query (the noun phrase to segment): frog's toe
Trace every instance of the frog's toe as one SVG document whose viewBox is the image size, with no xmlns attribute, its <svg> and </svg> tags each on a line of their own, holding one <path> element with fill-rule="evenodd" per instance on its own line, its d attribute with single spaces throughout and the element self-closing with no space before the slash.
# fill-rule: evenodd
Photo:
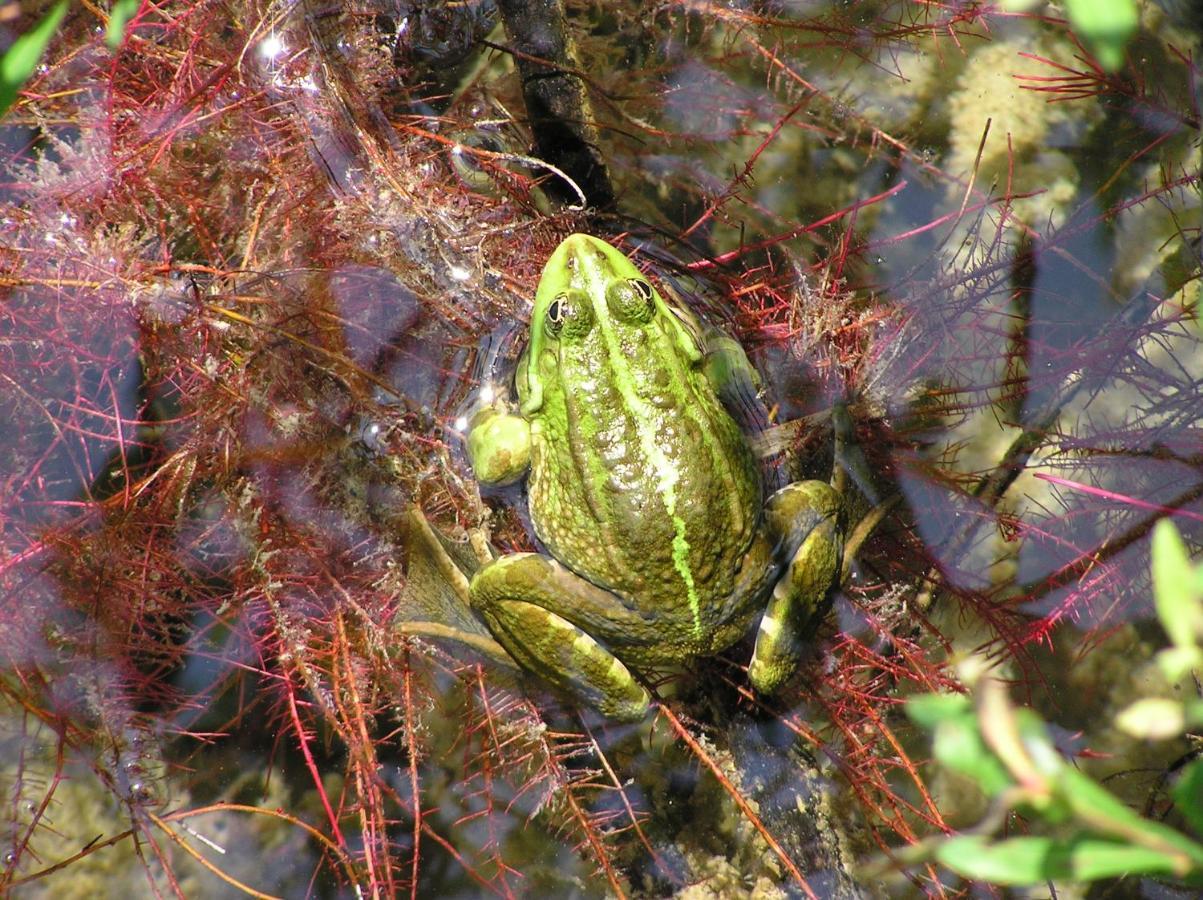
<svg viewBox="0 0 1203 900">
<path fill-rule="evenodd" d="M 786 609 L 779 603 L 770 605 L 760 622 L 754 653 L 748 669 L 748 678 L 755 689 L 762 694 L 773 694 L 785 683 L 795 670 L 803 652 L 800 636 L 787 617 Z"/>
</svg>

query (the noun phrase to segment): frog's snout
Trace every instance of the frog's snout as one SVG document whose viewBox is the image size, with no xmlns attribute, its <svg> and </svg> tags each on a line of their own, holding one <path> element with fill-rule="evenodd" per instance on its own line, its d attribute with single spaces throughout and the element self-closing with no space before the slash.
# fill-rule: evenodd
<svg viewBox="0 0 1203 900">
<path fill-rule="evenodd" d="M 581 260 L 590 259 L 596 260 L 605 258 L 608 245 L 597 238 L 583 233 L 574 233 L 563 239 L 549 259 L 548 266 L 557 266 L 565 268 L 575 268 Z"/>
</svg>

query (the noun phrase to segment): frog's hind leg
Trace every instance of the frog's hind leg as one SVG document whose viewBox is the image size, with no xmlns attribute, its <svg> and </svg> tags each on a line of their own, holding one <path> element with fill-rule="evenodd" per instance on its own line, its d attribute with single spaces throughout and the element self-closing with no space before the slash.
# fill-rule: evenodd
<svg viewBox="0 0 1203 900">
<path fill-rule="evenodd" d="M 801 658 L 804 641 L 824 606 L 827 595 L 838 579 L 842 554 L 842 536 L 839 521 L 841 505 L 838 493 L 823 481 L 804 481 L 787 485 L 771 497 L 765 507 L 766 524 L 787 548 L 796 547 L 774 589 L 761 621 L 749 670 L 749 679 L 758 691 L 771 695 L 793 674 Z"/>
<path fill-rule="evenodd" d="M 529 553 L 504 556 L 478 571 L 470 586 L 470 600 L 498 641 L 521 666 L 612 719 L 635 722 L 645 717 L 650 701 L 649 693 L 636 681 L 628 667 L 586 631 L 553 610 L 598 610 L 618 602 L 616 598 L 544 555 Z"/>
</svg>

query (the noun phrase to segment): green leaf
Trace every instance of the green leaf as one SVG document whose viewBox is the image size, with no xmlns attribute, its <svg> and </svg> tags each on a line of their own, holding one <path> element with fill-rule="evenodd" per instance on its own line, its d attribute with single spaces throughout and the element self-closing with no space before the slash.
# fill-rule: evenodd
<svg viewBox="0 0 1203 900">
<path fill-rule="evenodd" d="M 1057 783 L 1058 793 L 1071 807 L 1078 822 L 1088 826 L 1095 832 L 1161 852 L 1191 859 L 1196 867 L 1203 867 L 1203 846 L 1168 826 L 1141 816 L 1096 782 L 1073 767 L 1067 766 Z"/>
<path fill-rule="evenodd" d="M 1197 758 L 1184 768 L 1170 790 L 1177 809 L 1197 835 L 1203 836 L 1203 758 Z"/>
<path fill-rule="evenodd" d="M 1028 707 L 1020 707 L 1015 710 L 1016 725 L 1025 750 L 1041 774 L 1047 778 L 1057 778 L 1066 765 L 1064 757 L 1054 744 L 1049 733 L 1048 726 L 1040 716 Z"/>
<path fill-rule="evenodd" d="M 907 715 L 919 725 L 933 732 L 933 754 L 941 763 L 974 780 L 984 792 L 991 796 L 1012 786 L 1013 782 L 1005 768 L 985 744 L 979 731 L 976 716 L 969 697 L 959 694 L 948 693 L 919 695 L 908 700 L 906 706 Z"/>
<path fill-rule="evenodd" d="M 1011 787 L 1015 783 L 1003 765 L 982 740 L 974 719 L 967 720 L 947 720 L 936 728 L 932 752 L 941 763 L 974 780 L 983 792 L 992 796 Z"/>
<path fill-rule="evenodd" d="M 950 719 L 961 718 L 971 711 L 970 699 L 963 694 L 941 693 L 912 696 L 906 703 L 906 713 L 915 723 L 929 730 L 933 730 L 942 722 Z"/>
<path fill-rule="evenodd" d="M 106 44 L 113 49 L 119 47 L 124 37 L 126 25 L 137 13 L 141 4 L 141 0 L 115 0 L 111 9 L 106 34 Z"/>
<path fill-rule="evenodd" d="M 1167 681 L 1172 684 L 1178 683 L 1194 670 L 1203 668 L 1203 649 L 1196 646 L 1173 646 L 1159 652 L 1155 656 L 1156 663 Z"/>
<path fill-rule="evenodd" d="M 1154 528 L 1151 547 L 1152 569 L 1156 610 L 1165 630 L 1176 647 L 1187 648 L 1198 646 L 1198 637 L 1203 633 L 1203 599 L 1198 578 L 1191 563 L 1187 549 L 1177 530 L 1169 520 L 1163 519 Z"/>
<path fill-rule="evenodd" d="M 991 844 L 985 836 L 968 835 L 950 838 L 937 847 L 936 860 L 947 868 L 967 878 L 999 884 L 1021 885 L 1039 883 L 1048 879 L 1046 861 L 1052 841 L 1046 838 L 1017 838 Z"/>
<path fill-rule="evenodd" d="M 1076 880 L 1087 881 L 1118 877 L 1128 874 L 1161 875 L 1184 875 L 1180 858 L 1155 850 L 1092 837 L 1083 837 L 1056 848 L 1054 856 L 1058 863 L 1065 865 L 1064 877 Z"/>
<path fill-rule="evenodd" d="M 1139 25 L 1139 15 L 1134 0 L 1064 0 L 1071 26 L 1096 55 L 1103 68 L 1109 71 L 1117 71 L 1123 64 L 1128 40 Z"/>
<path fill-rule="evenodd" d="M 0 59 L 0 116 L 7 112 L 15 100 L 18 92 L 35 71 L 49 43 L 68 8 L 67 0 L 60 0 L 52 10 L 29 31 L 17 38 Z"/>
<path fill-rule="evenodd" d="M 938 847 L 936 857 L 941 864 L 964 877 L 996 884 L 1017 886 L 1039 884 L 1048 880 L 1065 879 L 1088 881 L 1130 874 L 1163 875 L 1181 875 L 1181 865 L 1176 859 L 1160 852 L 1113 841 L 1083 836 L 1065 840 L 1038 836 L 1012 838 L 991 844 L 984 836 L 953 837 Z"/>
</svg>

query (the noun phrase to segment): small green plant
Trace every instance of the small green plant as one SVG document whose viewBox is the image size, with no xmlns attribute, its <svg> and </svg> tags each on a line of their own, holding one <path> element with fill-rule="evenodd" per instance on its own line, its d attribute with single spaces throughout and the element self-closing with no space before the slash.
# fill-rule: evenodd
<svg viewBox="0 0 1203 900">
<path fill-rule="evenodd" d="M 18 93 L 36 70 L 68 9 L 67 0 L 60 0 L 31 29 L 20 35 L 0 57 L 0 115 L 4 114 L 14 103 Z M 112 49 L 116 49 L 124 38 L 127 24 L 137 13 L 142 0 L 116 0 L 111 9 L 106 30 L 106 43 Z"/>
<path fill-rule="evenodd" d="M 1152 565 L 1154 596 L 1158 616 L 1172 644 L 1156 655 L 1156 661 L 1168 683 L 1176 683 L 1203 667 L 1203 565 L 1193 566 L 1182 538 L 1172 524 L 1164 519 L 1155 527 L 1152 544 Z M 1172 738 L 1186 730 L 1203 724 L 1203 699 L 1192 697 L 1185 700 L 1174 698 L 1144 698 L 1134 703 L 1121 713 L 1117 720 L 1117 726 L 1133 735 L 1150 739 Z M 1195 828 L 1203 833 L 1203 813 L 1197 802 L 1182 812 L 1195 814 Z M 1196 786 L 1203 786 L 1203 769 L 1196 776 Z M 1203 792 L 1194 796 L 1203 797 Z"/>
<path fill-rule="evenodd" d="M 106 31 L 106 43 L 111 50 L 119 47 L 124 39 L 127 25 L 137 14 L 141 4 L 141 0 L 115 0 L 112 6 Z"/>
<path fill-rule="evenodd" d="M 933 754 L 939 763 L 971 779 L 993 801 L 990 815 L 972 831 L 933 839 L 911 847 L 903 857 L 908 864 L 934 861 L 967 878 L 1003 885 L 1033 885 L 1052 880 L 1089 881 L 1131 875 L 1171 878 L 1191 886 L 1203 886 L 1203 843 L 1163 823 L 1140 816 L 1057 751 L 1046 725 L 1034 711 L 1012 705 L 1003 682 L 983 675 L 976 684 L 973 698 L 957 694 L 929 694 L 910 699 L 906 709 L 912 720 L 934 734 Z M 1153 534 L 1152 565 L 1157 613 L 1172 645 L 1157 655 L 1157 663 L 1172 684 L 1203 664 L 1203 565 L 1192 566 L 1183 540 L 1170 522 L 1160 521 Z M 1132 704 L 1117 717 L 1116 726 L 1151 741 L 1174 738 L 1203 722 L 1203 701 L 1194 696 L 1186 700 L 1147 698 Z M 1180 770 L 1171 792 L 1176 811 L 1196 836 L 1203 834 L 1203 758 L 1197 755 Z M 1014 821 L 1013 813 L 1024 817 L 1033 833 L 994 838 L 1001 826 Z"/>
<path fill-rule="evenodd" d="M 28 31 L 18 37 L 0 57 L 0 115 L 4 114 L 15 100 L 18 92 L 35 71 L 67 10 L 67 0 L 60 0 L 39 22 Z"/>
<path fill-rule="evenodd" d="M 1124 64 L 1128 42 L 1140 25 L 1140 13 L 1134 0 L 1065 0 L 1064 9 L 1073 30 L 1096 56 L 1103 69 L 1109 72 L 1118 71 Z M 1039 5 L 1038 0 L 1005 0 L 1002 8 L 1015 11 L 1027 11 Z"/>
</svg>

